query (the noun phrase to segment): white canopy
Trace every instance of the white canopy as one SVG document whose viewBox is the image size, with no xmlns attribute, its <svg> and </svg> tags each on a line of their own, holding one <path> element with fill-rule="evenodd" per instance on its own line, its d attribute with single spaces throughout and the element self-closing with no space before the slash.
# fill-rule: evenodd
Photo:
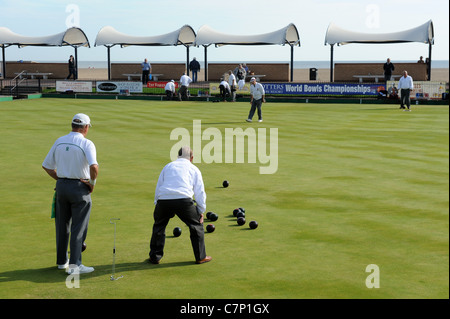
<svg viewBox="0 0 450 319">
<path fill-rule="evenodd" d="M 84 32 L 80 28 L 72 27 L 63 32 L 49 36 L 33 37 L 20 35 L 11 31 L 11 30 L 5 27 L 0 27 L 0 46 L 2 49 L 3 67 L 2 65 L 4 79 L 6 74 L 6 69 L 5 48 L 16 44 L 18 47 L 33 46 L 71 46 L 75 48 L 75 52 L 76 68 L 78 68 L 77 57 L 77 47 L 90 47 L 89 42 Z"/>
<path fill-rule="evenodd" d="M 343 45 L 353 43 L 393 43 L 412 42 L 429 43 L 434 44 L 434 32 L 432 20 L 430 20 L 422 25 L 415 28 L 403 31 L 390 33 L 376 34 L 362 33 L 343 29 L 332 23 L 328 27 L 325 39 L 325 45 L 328 44 L 332 45 L 334 44 Z"/>
<path fill-rule="evenodd" d="M 107 47 L 108 63 L 108 79 L 111 79 L 110 56 L 110 48 L 116 45 L 120 45 L 122 48 L 124 47 L 133 45 L 138 46 L 170 46 L 185 45 L 187 52 L 187 60 L 186 64 L 188 67 L 189 61 L 189 47 L 194 45 L 196 35 L 193 29 L 189 25 L 185 25 L 177 30 L 170 33 L 157 36 L 133 36 L 122 33 L 110 26 L 106 26 L 101 29 L 97 35 L 94 47 L 95 46 L 103 46 Z"/>
<path fill-rule="evenodd" d="M 371 44 L 401 43 L 412 42 L 424 43 L 429 45 L 429 50 L 428 75 L 430 80 L 431 74 L 431 56 L 432 46 L 434 43 L 434 29 L 432 20 L 429 21 L 415 28 L 398 32 L 378 34 L 364 33 L 346 30 L 339 27 L 332 23 L 328 27 L 325 38 L 325 45 L 329 44 L 331 48 L 330 75 L 330 81 L 333 82 L 333 48 L 335 44 L 342 45 L 354 43 Z"/>
<path fill-rule="evenodd" d="M 63 32 L 54 35 L 37 37 L 23 36 L 13 32 L 9 29 L 5 27 L 0 27 L 0 46 L 7 47 L 7 46 L 16 45 L 20 47 L 29 46 L 57 46 L 90 47 L 89 42 L 85 34 L 81 29 L 74 27 L 70 28 Z"/>
<path fill-rule="evenodd" d="M 279 30 L 273 32 L 257 35 L 231 35 L 222 33 L 214 30 L 210 27 L 206 25 L 202 26 L 198 31 L 197 37 L 195 42 L 196 46 L 216 44 L 216 46 L 229 45 L 283 45 L 287 44 L 292 45 L 300 45 L 299 35 L 295 25 L 291 23 L 287 26 Z"/>
<path fill-rule="evenodd" d="M 205 50 L 205 78 L 207 81 L 207 47 L 213 44 L 217 47 L 228 45 L 283 45 L 288 44 L 291 48 L 291 82 L 293 79 L 293 47 L 296 45 L 300 46 L 300 40 L 297 27 L 292 23 L 287 26 L 279 30 L 268 33 L 256 35 L 230 35 L 219 32 L 206 25 L 203 26 L 198 30 L 195 42 L 195 46 L 204 46 Z"/>
<path fill-rule="evenodd" d="M 133 36 L 122 33 L 110 26 L 106 26 L 101 29 L 97 35 L 95 43 L 95 46 L 102 46 L 100 45 L 108 46 L 121 45 L 121 47 L 133 45 L 142 46 L 175 46 L 181 44 L 187 46 L 192 46 L 195 40 L 196 35 L 192 28 L 185 24 L 182 28 L 167 34 L 156 36 Z"/>
</svg>

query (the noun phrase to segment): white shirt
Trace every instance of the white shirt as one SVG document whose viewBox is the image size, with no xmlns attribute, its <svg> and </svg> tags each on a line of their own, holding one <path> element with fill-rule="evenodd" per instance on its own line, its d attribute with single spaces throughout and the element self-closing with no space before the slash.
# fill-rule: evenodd
<svg viewBox="0 0 450 319">
<path fill-rule="evenodd" d="M 174 83 L 170 81 L 170 82 L 167 83 L 165 87 L 165 91 L 170 91 L 175 92 L 175 85 Z"/>
<path fill-rule="evenodd" d="M 183 86 L 187 86 L 188 88 L 189 84 L 193 81 L 192 80 L 189 76 L 185 75 L 182 75 L 180 79 L 180 84 Z"/>
<path fill-rule="evenodd" d="M 399 89 L 409 89 L 413 90 L 414 86 L 413 84 L 413 80 L 411 76 L 407 75 L 406 79 L 403 75 L 399 80 L 398 90 Z"/>
<path fill-rule="evenodd" d="M 223 81 L 219 84 L 223 86 L 224 86 L 225 89 L 229 91 L 230 91 L 230 85 L 227 83 L 229 82 Z"/>
<path fill-rule="evenodd" d="M 236 78 L 234 74 L 233 73 L 229 75 L 228 84 L 229 82 L 230 87 L 234 85 L 235 87 L 236 85 Z"/>
<path fill-rule="evenodd" d="M 251 84 L 250 87 L 250 93 L 253 97 L 256 100 L 260 100 L 265 94 L 264 88 L 263 87 L 261 83 L 257 82 L 256 83 L 255 85 Z"/>
<path fill-rule="evenodd" d="M 70 133 L 57 139 L 47 155 L 42 165 L 44 167 L 48 169 L 56 169 L 58 178 L 83 179 L 89 179 L 90 177 L 89 165 L 98 164 L 96 157 L 96 149 L 94 143 L 84 137 L 81 133 L 75 132 L 70 132 Z"/>
<path fill-rule="evenodd" d="M 188 160 L 183 158 L 178 158 L 178 159 L 166 165 L 161 172 L 157 184 L 155 194 L 155 199 L 154 203 L 156 204 L 158 200 L 191 198 L 194 196 L 198 207 L 202 213 L 206 210 L 206 195 L 200 170 Z"/>
</svg>

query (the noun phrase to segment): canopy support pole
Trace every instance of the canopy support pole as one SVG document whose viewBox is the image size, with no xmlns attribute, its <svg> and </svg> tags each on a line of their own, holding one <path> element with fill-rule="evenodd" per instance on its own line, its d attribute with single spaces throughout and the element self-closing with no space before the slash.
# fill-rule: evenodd
<svg viewBox="0 0 450 319">
<path fill-rule="evenodd" d="M 334 44 L 331 44 L 331 51 L 330 68 L 330 82 L 333 82 L 334 64 L 333 62 L 334 54 Z"/>
<path fill-rule="evenodd" d="M 431 70 L 432 54 L 432 44 L 430 40 L 429 45 L 429 58 L 427 67 L 428 69 L 428 81 L 431 81 Z"/>
<path fill-rule="evenodd" d="M 108 79 L 110 82 L 111 78 L 111 69 L 110 54 L 110 48 L 112 47 L 108 46 L 107 47 L 107 55 L 108 63 L 107 61 L 108 65 Z"/>
<path fill-rule="evenodd" d="M 6 67 L 5 50 L 5 45 L 2 45 L 2 75 L 3 79 L 6 79 Z"/>
<path fill-rule="evenodd" d="M 290 81 L 293 82 L 294 66 L 294 47 L 295 46 L 291 45 L 291 64 L 290 77 Z"/>
<path fill-rule="evenodd" d="M 77 81 L 78 77 L 78 62 L 77 47 L 74 47 L 75 51 L 75 78 Z"/>
<path fill-rule="evenodd" d="M 186 64 L 186 73 L 188 77 L 190 75 L 189 70 L 189 59 L 190 61 L 189 52 L 189 46 L 186 46 L 187 57 Z"/>
<path fill-rule="evenodd" d="M 205 77 L 205 81 L 208 81 L 208 69 L 207 52 L 207 46 L 204 46 L 204 61 L 205 65 L 204 67 Z"/>
</svg>

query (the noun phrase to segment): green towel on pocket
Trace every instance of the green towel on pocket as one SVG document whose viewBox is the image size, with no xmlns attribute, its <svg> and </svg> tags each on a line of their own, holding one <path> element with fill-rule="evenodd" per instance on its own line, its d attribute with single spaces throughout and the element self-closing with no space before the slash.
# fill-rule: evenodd
<svg viewBox="0 0 450 319">
<path fill-rule="evenodd" d="M 55 218 L 56 203 L 56 199 L 57 195 L 55 190 L 53 197 L 52 206 L 51 214 L 51 218 Z"/>
</svg>

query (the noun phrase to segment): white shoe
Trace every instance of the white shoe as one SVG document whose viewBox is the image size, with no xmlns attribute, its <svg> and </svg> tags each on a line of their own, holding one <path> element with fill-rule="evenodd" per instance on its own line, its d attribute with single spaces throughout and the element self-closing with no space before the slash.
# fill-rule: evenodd
<svg viewBox="0 0 450 319">
<path fill-rule="evenodd" d="M 261 119 L 259 120 L 257 121 L 259 122 L 263 122 L 263 120 Z"/>
<path fill-rule="evenodd" d="M 81 265 L 78 266 L 74 265 L 70 265 L 68 269 L 67 268 L 67 273 L 70 274 L 76 273 L 77 274 L 89 273 L 94 271 L 94 268 L 92 267 L 88 267 L 81 264 Z"/>
<path fill-rule="evenodd" d="M 250 119 L 246 119 L 247 122 L 252 122 L 252 120 Z"/>
<path fill-rule="evenodd" d="M 69 266 L 69 262 L 68 260 L 65 264 L 59 265 L 58 263 L 58 269 L 63 270 L 63 269 L 67 269 Z"/>
</svg>

